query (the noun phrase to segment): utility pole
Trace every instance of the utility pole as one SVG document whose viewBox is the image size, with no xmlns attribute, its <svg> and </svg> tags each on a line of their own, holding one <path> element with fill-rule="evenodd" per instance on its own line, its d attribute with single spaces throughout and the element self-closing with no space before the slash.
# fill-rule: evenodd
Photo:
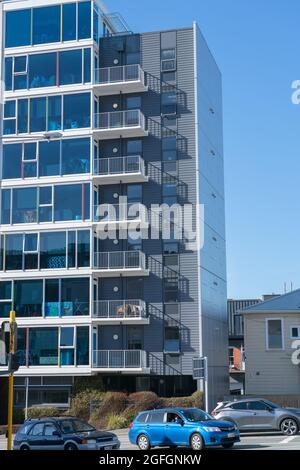
<svg viewBox="0 0 300 470">
<path fill-rule="evenodd" d="M 7 445 L 7 450 L 12 450 L 12 435 L 13 413 L 13 400 L 14 378 L 14 369 L 11 367 L 15 352 L 16 327 L 15 315 L 15 311 L 10 311 L 10 329 L 9 352 L 9 367 L 10 371 L 8 379 L 8 383 L 9 387 L 8 392 L 8 422 Z"/>
</svg>

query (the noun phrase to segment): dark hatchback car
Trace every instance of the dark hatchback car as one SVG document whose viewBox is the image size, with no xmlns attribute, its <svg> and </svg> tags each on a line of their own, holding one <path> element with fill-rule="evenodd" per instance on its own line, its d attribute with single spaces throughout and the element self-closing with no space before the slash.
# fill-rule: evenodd
<svg viewBox="0 0 300 470">
<path fill-rule="evenodd" d="M 48 418 L 43 418 L 26 420 L 17 433 L 14 440 L 14 450 L 106 450 L 119 449 L 120 443 L 117 437 L 114 433 L 99 431 L 87 423 L 79 419 L 66 417 Z"/>
</svg>

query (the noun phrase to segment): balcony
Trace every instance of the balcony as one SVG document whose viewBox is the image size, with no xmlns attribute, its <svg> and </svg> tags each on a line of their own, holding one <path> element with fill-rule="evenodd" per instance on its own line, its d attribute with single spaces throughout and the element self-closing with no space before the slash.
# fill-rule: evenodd
<svg viewBox="0 0 300 470">
<path fill-rule="evenodd" d="M 126 156 L 122 157 L 99 158 L 94 161 L 94 170 L 93 181 L 94 183 L 103 185 L 107 184 L 134 183 L 144 182 L 148 181 L 148 177 L 146 175 L 145 164 L 143 159 L 139 156 Z"/>
<path fill-rule="evenodd" d="M 117 251 L 113 252 L 98 252 L 94 253 L 94 274 L 97 274 L 101 277 L 113 277 L 125 275 L 126 276 L 145 276 L 149 275 L 149 271 L 146 267 L 146 259 L 145 254 L 140 251 Z"/>
<path fill-rule="evenodd" d="M 93 219 L 94 222 L 98 228 L 102 226 L 106 228 L 107 226 L 112 224 L 114 229 L 121 225 L 126 229 L 129 223 L 132 229 L 138 225 L 142 228 L 148 228 L 148 215 L 147 208 L 143 204 L 139 203 L 125 203 L 113 204 L 107 203 L 109 204 L 99 204 L 94 206 Z"/>
<path fill-rule="evenodd" d="M 93 133 L 95 138 L 104 140 L 111 139 L 139 137 L 143 137 L 149 135 L 145 128 L 145 118 L 139 109 L 136 110 L 131 110 L 110 112 L 98 113 L 94 114 L 94 128 Z"/>
<path fill-rule="evenodd" d="M 98 371 L 102 371 L 119 372 L 123 371 L 128 373 L 133 372 L 139 372 L 143 373 L 147 372 L 147 365 L 146 352 L 141 350 L 93 350 L 93 363 L 92 367 Z"/>
<path fill-rule="evenodd" d="M 131 300 L 108 300 L 96 301 L 94 302 L 93 319 L 99 323 L 108 324 L 120 324 L 118 323 L 127 324 L 149 324 L 149 318 L 147 315 L 145 301 L 139 300 L 129 299 Z"/>
<path fill-rule="evenodd" d="M 140 65 L 136 64 L 137 65 L 129 65 L 101 68 L 95 69 L 94 91 L 97 96 L 104 96 L 122 93 L 138 93 L 147 91 L 148 89 L 145 83 L 145 74 Z"/>
</svg>

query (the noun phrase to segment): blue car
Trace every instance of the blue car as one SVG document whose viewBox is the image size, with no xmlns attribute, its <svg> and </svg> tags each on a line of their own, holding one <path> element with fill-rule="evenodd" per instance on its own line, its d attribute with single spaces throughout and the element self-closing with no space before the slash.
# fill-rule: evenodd
<svg viewBox="0 0 300 470">
<path fill-rule="evenodd" d="M 146 411 L 139 413 L 130 426 L 129 435 L 129 439 L 132 444 L 137 444 L 140 450 L 146 451 L 155 446 L 166 446 L 173 447 L 182 446 L 189 447 L 193 450 L 202 450 L 206 447 L 211 446 L 221 446 L 227 449 L 233 447 L 234 443 L 240 441 L 240 435 L 236 426 L 232 422 L 216 420 L 202 410 L 195 408 L 171 408 Z"/>
<path fill-rule="evenodd" d="M 119 449 L 120 443 L 116 435 L 109 432 L 98 431 L 93 427 L 87 423 L 77 418 L 66 417 L 48 418 L 43 418 L 26 420 L 17 433 L 14 440 L 14 450 L 106 450 Z"/>
</svg>

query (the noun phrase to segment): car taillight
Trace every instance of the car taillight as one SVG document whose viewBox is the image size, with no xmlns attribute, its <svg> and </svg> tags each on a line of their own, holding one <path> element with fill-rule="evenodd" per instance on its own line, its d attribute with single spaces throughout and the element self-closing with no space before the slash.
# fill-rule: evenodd
<svg viewBox="0 0 300 470">
<path fill-rule="evenodd" d="M 132 428 L 133 427 L 133 423 L 130 423 L 129 426 L 129 428 Z"/>
</svg>

